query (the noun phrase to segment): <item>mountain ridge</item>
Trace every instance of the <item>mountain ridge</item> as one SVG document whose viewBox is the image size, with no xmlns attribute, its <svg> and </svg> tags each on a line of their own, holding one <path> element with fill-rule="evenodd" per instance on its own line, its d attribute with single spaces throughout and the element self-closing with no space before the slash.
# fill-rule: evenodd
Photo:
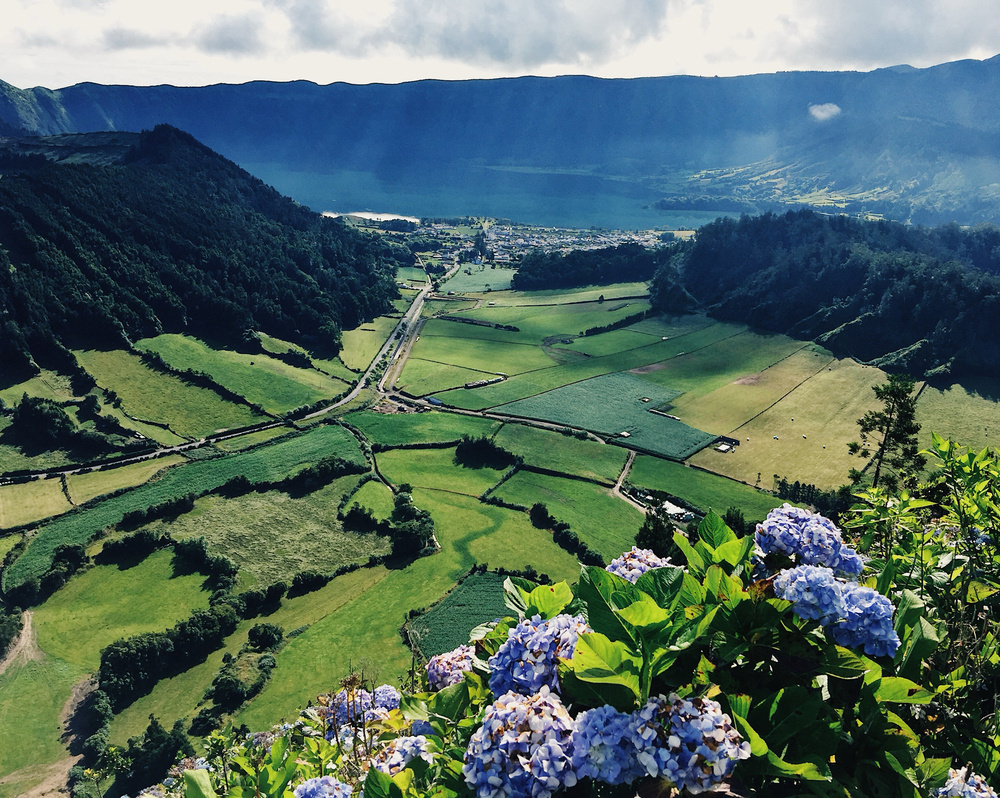
<svg viewBox="0 0 1000 798">
<path fill-rule="evenodd" d="M 558 202 L 581 192 L 609 190 L 606 184 L 564 186 L 561 173 L 570 168 L 596 181 L 612 180 L 629 201 L 624 213 L 661 200 L 683 207 L 737 201 L 749 212 L 807 206 L 852 212 L 869 211 L 906 221 L 971 223 L 1000 219 L 1000 110 L 992 99 L 1000 94 L 1000 59 L 956 61 L 922 69 L 887 68 L 870 72 L 789 72 L 718 78 L 691 76 L 617 79 L 586 76 L 526 77 L 463 81 L 424 80 L 398 84 L 368 84 L 258 81 L 197 87 L 76 85 L 57 90 L 19 89 L 0 82 L 0 122 L 38 134 L 108 130 L 143 130 L 164 122 L 179 127 L 307 205 L 321 209 L 334 198 L 374 196 L 371 190 L 348 191 L 348 176 L 359 173 L 391 194 L 407 195 L 416 215 L 435 215 L 434 193 L 463 192 L 463 201 L 542 191 Z M 531 179 L 514 180 L 502 172 L 512 168 L 533 170 Z M 484 200 L 467 213 L 497 211 Z M 769 179 L 775 166 L 785 171 L 780 181 Z"/>
</svg>

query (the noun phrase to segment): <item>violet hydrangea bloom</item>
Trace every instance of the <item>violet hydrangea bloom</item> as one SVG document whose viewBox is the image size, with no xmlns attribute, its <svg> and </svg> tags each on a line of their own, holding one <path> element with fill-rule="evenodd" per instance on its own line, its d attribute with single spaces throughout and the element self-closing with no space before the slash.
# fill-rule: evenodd
<svg viewBox="0 0 1000 798">
<path fill-rule="evenodd" d="M 652 698 L 633 715 L 630 739 L 636 750 L 635 757 L 647 775 L 668 780 L 681 790 L 697 793 L 711 790 L 731 774 L 738 761 L 750 758 L 750 743 L 742 741 L 729 716 L 722 712 L 719 703 L 707 698 L 683 699 L 672 693 L 669 698 L 662 695 Z"/>
<path fill-rule="evenodd" d="M 893 656 L 900 645 L 900 640 L 894 629 L 892 620 L 893 606 L 889 599 L 871 588 L 847 581 L 842 589 L 845 610 L 842 622 L 829 625 L 827 630 L 836 642 L 846 647 L 863 647 L 866 654 L 873 656 Z"/>
<path fill-rule="evenodd" d="M 756 526 L 755 541 L 763 555 L 776 553 L 795 559 L 798 564 L 824 566 L 846 575 L 859 575 L 864 565 L 861 557 L 850 547 L 844 544 L 839 530 L 829 519 L 804 509 L 794 507 L 786 503 L 782 507 L 772 510 L 763 522 Z"/>
<path fill-rule="evenodd" d="M 338 726 L 355 726 L 360 725 L 365 713 L 372 708 L 372 695 L 367 690 L 361 689 L 348 690 L 341 689 L 334 697 L 332 705 Z"/>
<path fill-rule="evenodd" d="M 774 579 L 774 589 L 777 596 L 794 604 L 793 611 L 802 617 L 815 620 L 821 620 L 832 617 L 835 621 L 847 616 L 844 602 L 841 583 L 836 579 L 831 569 L 817 566 L 802 565 L 782 571 Z"/>
<path fill-rule="evenodd" d="M 572 658 L 579 634 L 592 631 L 581 615 L 573 616 L 562 614 L 544 621 L 539 614 L 522 621 L 508 631 L 508 638 L 488 662 L 490 670 L 489 685 L 495 697 L 512 690 L 527 695 L 536 693 L 544 686 L 559 692 L 557 662 L 559 658 Z"/>
<path fill-rule="evenodd" d="M 472 670 L 473 666 L 474 646 L 460 645 L 454 650 L 437 655 L 431 657 L 427 664 L 427 671 L 429 684 L 431 691 L 437 691 L 451 685 L 460 683 L 463 679 L 463 673 Z"/>
<path fill-rule="evenodd" d="M 524 696 L 512 691 L 502 695 L 486 709 L 482 726 L 473 734 L 464 758 L 463 774 L 466 782 L 476 793 L 477 798 L 505 798 L 510 795 L 528 798 L 550 798 L 556 791 L 576 784 L 577 776 L 573 766 L 573 720 L 557 696 L 544 685 L 536 695 Z"/>
<path fill-rule="evenodd" d="M 630 738 L 633 715 L 619 712 L 612 706 L 606 705 L 582 713 L 577 717 L 573 734 L 573 762 L 578 777 L 615 785 L 628 783 L 644 773 L 640 770 Z"/>
<path fill-rule="evenodd" d="M 433 761 L 433 756 L 428 749 L 427 738 L 421 734 L 416 736 L 404 736 L 391 739 L 373 758 L 371 764 L 378 770 L 390 776 L 394 775 L 402 770 L 414 759 L 419 757 L 429 764 Z"/>
<path fill-rule="evenodd" d="M 294 789 L 294 798 L 349 798 L 353 790 L 352 786 L 345 784 L 330 776 L 323 776 L 317 778 L 309 779 Z"/>
<path fill-rule="evenodd" d="M 642 574 L 651 569 L 674 565 L 668 558 L 661 558 L 648 549 L 643 549 L 633 546 L 630 551 L 613 560 L 606 568 L 608 572 L 613 573 L 631 582 L 635 583 Z"/>
<path fill-rule="evenodd" d="M 973 773 L 969 773 L 967 767 L 958 770 L 950 769 L 948 782 L 933 794 L 933 798 L 997 798 L 996 792 L 985 782 L 983 778 Z"/>
</svg>

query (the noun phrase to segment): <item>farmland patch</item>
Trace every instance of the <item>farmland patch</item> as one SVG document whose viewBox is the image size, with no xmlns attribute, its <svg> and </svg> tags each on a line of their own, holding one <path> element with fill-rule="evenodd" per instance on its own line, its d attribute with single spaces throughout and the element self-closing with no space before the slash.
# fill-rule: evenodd
<svg viewBox="0 0 1000 798">
<path fill-rule="evenodd" d="M 169 455 L 139 462 L 111 468 L 70 475 L 66 479 L 70 496 L 75 504 L 80 505 L 97 497 L 120 489 L 132 487 L 145 483 L 157 473 L 171 466 L 185 462 L 185 458 L 180 455 Z"/>
<path fill-rule="evenodd" d="M 414 413 L 384 413 L 365 411 L 346 415 L 344 421 L 358 428 L 372 441 L 388 446 L 398 446 L 419 443 L 458 442 L 464 434 L 474 438 L 483 435 L 491 435 L 500 427 L 501 422 L 477 417 L 437 411 Z"/>
<path fill-rule="evenodd" d="M 406 483 L 414 487 L 447 491 L 476 497 L 495 485 L 503 475 L 503 470 L 488 468 L 470 468 L 454 463 L 455 448 L 441 449 L 409 449 L 391 450 L 377 454 L 376 459 L 379 470 L 389 482 L 397 486 Z"/>
<path fill-rule="evenodd" d="M 71 507 L 62 489 L 61 480 L 57 477 L 5 485 L 0 485 L 0 528 L 10 528 L 42 520 L 68 511 Z"/>
<path fill-rule="evenodd" d="M 427 660 L 432 656 L 453 650 L 460 645 L 467 644 L 471 630 L 479 625 L 507 615 L 509 611 L 503 601 L 503 583 L 506 577 L 490 572 L 476 572 L 469 575 L 439 602 L 406 625 L 410 642 Z"/>
<path fill-rule="evenodd" d="M 493 439 L 500 446 L 524 458 L 525 464 L 570 475 L 577 475 L 600 481 L 608 485 L 614 484 L 628 456 L 626 451 L 619 447 L 611 446 L 591 440 L 581 440 L 561 433 L 508 422 Z"/>
</svg>

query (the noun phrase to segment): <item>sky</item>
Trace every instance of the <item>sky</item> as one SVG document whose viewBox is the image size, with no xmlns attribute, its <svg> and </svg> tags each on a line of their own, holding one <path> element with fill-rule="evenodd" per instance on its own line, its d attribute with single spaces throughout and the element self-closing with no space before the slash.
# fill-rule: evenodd
<svg viewBox="0 0 1000 798">
<path fill-rule="evenodd" d="M 986 59 L 1000 53 L 1000 16 L 992 0 L 428 0 L 2 0 L 4 24 L 0 25 L 0 79 L 21 88 L 40 86 L 54 89 L 78 83 L 203 85 L 257 80 L 368 83 L 395 83 L 427 78 L 460 79 L 536 75 L 586 74 L 607 77 L 679 75 L 727 76 L 793 70 L 867 70 L 901 64 L 923 67 L 965 58 Z"/>
</svg>

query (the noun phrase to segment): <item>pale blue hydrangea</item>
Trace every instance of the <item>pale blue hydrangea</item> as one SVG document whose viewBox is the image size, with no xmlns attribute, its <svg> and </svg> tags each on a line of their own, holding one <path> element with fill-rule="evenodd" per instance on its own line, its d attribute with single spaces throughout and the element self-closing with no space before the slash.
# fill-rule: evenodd
<svg viewBox="0 0 1000 798">
<path fill-rule="evenodd" d="M 629 738 L 635 750 L 635 756 L 644 775 L 668 780 L 681 790 L 698 793 L 712 789 L 730 775 L 739 761 L 750 757 L 750 744 L 741 739 L 730 718 L 716 701 L 705 698 L 680 698 L 675 694 L 652 698 L 633 714 Z"/>
<path fill-rule="evenodd" d="M 437 734 L 430 722 L 423 720 L 417 720 L 412 723 L 410 731 L 411 735 L 416 736 L 424 735 L 424 736 Z"/>
<path fill-rule="evenodd" d="M 345 784 L 330 776 L 323 776 L 307 780 L 294 789 L 294 798 L 349 798 L 353 790 L 352 786 Z"/>
<path fill-rule="evenodd" d="M 756 545 L 762 555 L 779 554 L 794 559 L 797 564 L 824 566 L 846 575 L 859 575 L 863 567 L 863 559 L 853 549 L 843 543 L 840 531 L 829 519 L 801 508 L 794 507 L 786 503 L 782 507 L 772 510 L 764 521 L 757 525 L 755 536 Z"/>
<path fill-rule="evenodd" d="M 933 798 L 997 798 L 997 794 L 985 781 L 982 777 L 968 772 L 968 767 L 957 770 L 950 768 L 948 782 L 933 794 Z"/>
<path fill-rule="evenodd" d="M 559 692 L 557 664 L 559 658 L 572 658 L 579 634 L 593 631 L 581 616 L 562 614 L 545 621 L 538 615 L 523 620 L 508 631 L 508 638 L 488 663 L 491 671 L 489 685 L 495 697 L 512 690 L 527 695 L 536 693 L 544 686 Z"/>
<path fill-rule="evenodd" d="M 416 736 L 404 736 L 395 738 L 378 751 L 371 761 L 371 766 L 391 777 L 402 770 L 414 759 L 419 757 L 429 764 L 433 762 L 433 754 L 429 751 L 427 738 L 421 734 Z"/>
<path fill-rule="evenodd" d="M 893 656 L 900 645 L 900 641 L 894 629 L 892 620 L 893 606 L 890 600 L 873 589 L 851 582 L 842 584 L 842 593 L 845 610 L 842 622 L 829 624 L 826 629 L 838 644 L 851 648 L 863 647 L 866 654 L 870 656 Z"/>
<path fill-rule="evenodd" d="M 399 708 L 401 695 L 398 690 L 392 686 L 387 684 L 383 684 L 375 688 L 372 694 L 372 702 L 375 707 L 390 710 Z"/>
<path fill-rule="evenodd" d="M 641 775 L 630 738 L 633 715 L 619 712 L 608 704 L 601 707 L 583 712 L 576 719 L 573 735 L 573 762 L 578 777 L 615 785 L 628 783 Z"/>
<path fill-rule="evenodd" d="M 782 571 L 776 576 L 773 583 L 775 592 L 778 597 L 793 603 L 793 611 L 802 617 L 815 620 L 830 618 L 837 620 L 847 616 L 842 593 L 842 585 L 835 577 L 832 569 L 816 566 L 802 565 L 794 568 Z"/>
<path fill-rule="evenodd" d="M 477 798 L 499 798 L 509 796 L 528 798 L 550 798 L 557 790 L 577 784 L 577 777 L 573 764 L 573 720 L 557 696 L 544 685 L 536 695 L 527 696 L 509 691 L 486 708 L 482 726 L 473 734 L 464 758 L 463 774 L 466 782 L 476 793 Z"/>
<path fill-rule="evenodd" d="M 451 685 L 460 683 L 464 678 L 463 674 L 472 670 L 475 650 L 473 646 L 467 645 L 460 645 L 454 650 L 437 655 L 431 657 L 427 664 L 427 670 L 429 686 L 432 691 L 437 691 Z"/>
<path fill-rule="evenodd" d="M 344 726 L 348 725 L 355 726 L 360 725 L 365 713 L 372 708 L 372 694 L 368 691 L 360 688 L 349 691 L 342 689 L 334 697 L 332 705 L 338 726 Z"/>
<path fill-rule="evenodd" d="M 635 583 L 642 574 L 649 570 L 674 565 L 668 558 L 661 558 L 648 549 L 643 549 L 633 546 L 630 551 L 613 560 L 604 570 L 617 575 L 631 582 Z"/>
</svg>

